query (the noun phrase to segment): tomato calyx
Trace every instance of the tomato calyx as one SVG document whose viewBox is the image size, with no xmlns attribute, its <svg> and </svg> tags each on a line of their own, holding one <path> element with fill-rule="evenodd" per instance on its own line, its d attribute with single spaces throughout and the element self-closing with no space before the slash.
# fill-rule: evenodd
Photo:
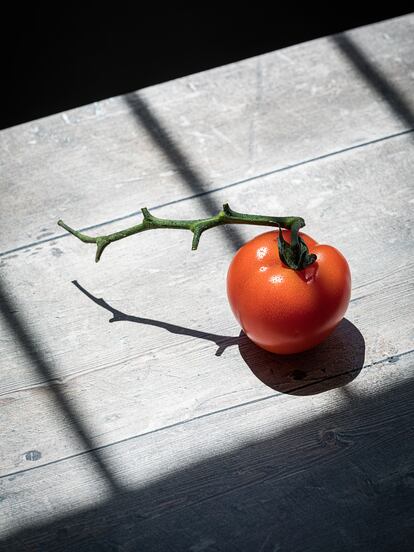
<svg viewBox="0 0 414 552">
<path fill-rule="evenodd" d="M 316 255 L 310 252 L 305 242 L 299 234 L 299 230 L 304 225 L 298 222 L 293 224 L 291 230 L 291 243 L 289 244 L 284 238 L 280 225 L 279 224 L 278 245 L 279 257 L 285 265 L 294 270 L 301 270 L 312 264 L 316 261 Z"/>
</svg>

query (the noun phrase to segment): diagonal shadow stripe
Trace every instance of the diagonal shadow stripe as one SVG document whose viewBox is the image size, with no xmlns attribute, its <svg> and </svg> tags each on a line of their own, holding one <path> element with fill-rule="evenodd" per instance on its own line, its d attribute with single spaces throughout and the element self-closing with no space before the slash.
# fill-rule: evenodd
<svg viewBox="0 0 414 552">
<path fill-rule="evenodd" d="M 164 153 L 193 194 L 192 197 L 200 197 L 209 214 L 215 214 L 220 206 L 210 196 L 201 173 L 194 168 L 187 157 L 167 133 L 142 97 L 135 93 L 126 96 L 126 102 L 140 125 L 144 126 L 152 140 Z M 332 38 L 335 42 L 353 63 L 363 78 L 375 89 L 378 94 L 386 100 L 397 117 L 411 127 L 414 127 L 414 115 L 404 97 L 366 57 L 362 50 L 347 36 L 342 34 Z M 0 293 L 1 311 L 6 322 L 28 357 L 42 376 L 49 381 L 54 379 L 54 372 L 52 367 L 36 347 L 35 337 L 31 335 L 29 330 L 21 319 L 16 315 L 14 306 L 7 296 L 0 283 Z M 87 451 L 91 453 L 94 461 L 114 492 L 121 492 L 121 487 L 99 454 L 99 449 L 90 437 L 86 428 L 60 389 L 56 386 L 51 386 L 59 405 L 82 441 Z M 240 233 L 233 227 L 228 229 L 227 236 L 235 248 L 239 248 L 242 242 Z"/>
<path fill-rule="evenodd" d="M 306 159 L 276 168 L 266 172 L 232 182 L 201 192 L 182 197 L 149 207 L 150 212 L 166 207 L 182 203 L 227 189 L 248 183 L 256 180 L 288 171 L 300 167 L 317 162 L 380 143 L 389 140 L 402 137 L 408 134 L 414 134 L 414 128 L 408 129 L 363 142 Z M 40 245 L 71 236 L 67 231 L 50 237 L 38 240 L 7 250 L 0 252 L 0 258 L 35 246 Z M 79 228 L 79 231 L 86 232 L 107 226 L 106 225 L 134 218 L 141 215 L 141 210 L 139 210 L 91 225 Z M 227 227 L 227 230 L 232 230 L 232 227 Z"/>
<path fill-rule="evenodd" d="M 3 284 L 0 279 L 0 312 L 4 320 L 6 326 L 29 360 L 31 364 L 42 378 L 47 381 L 52 381 L 57 378 L 52 366 L 41 352 L 38 345 L 38 341 L 36 337 L 17 313 L 17 308 L 10 298 Z M 65 395 L 58 385 L 50 384 L 49 387 L 52 391 L 57 404 L 82 442 L 84 448 L 88 451 L 93 462 L 113 493 L 118 493 L 122 492 L 122 488 L 117 479 L 105 462 L 96 444 L 90 436 L 89 430 L 81 420 Z"/>
<path fill-rule="evenodd" d="M 147 103 L 138 92 L 136 92 L 125 96 L 125 101 L 140 126 L 143 126 L 154 143 L 164 154 L 175 168 L 182 180 L 192 192 L 195 197 L 200 197 L 203 205 L 210 215 L 215 215 L 220 210 L 222 206 L 214 201 L 211 195 L 207 195 L 208 189 L 202 175 L 191 163 L 186 154 L 182 151 L 178 145 L 169 135 L 167 131 L 162 125 Z M 243 243 L 242 235 L 238 229 L 234 227 L 230 227 L 225 230 L 225 236 L 231 243 L 235 250 L 239 249 Z"/>
<path fill-rule="evenodd" d="M 401 91 L 388 79 L 384 73 L 369 60 L 364 52 L 353 40 L 349 35 L 343 33 L 330 38 L 340 49 L 345 56 L 353 65 L 356 68 L 360 75 L 377 94 L 386 101 L 396 117 L 411 128 L 414 127 L 414 114 L 408 102 Z"/>
<path fill-rule="evenodd" d="M 238 425 L 241 418 L 224 414 L 214 422 L 222 425 L 225 419 L 234 420 L 226 426 L 229 441 L 188 463 L 167 467 L 156 477 L 130 485 L 122 496 L 110 496 L 105 502 L 85 504 L 80 510 L 72 507 L 68 511 L 29 520 L 26 526 L 16 525 L 0 539 L 0 549 L 6 551 L 63 551 L 90 552 L 192 550 L 267 552 L 280 549 L 279 542 L 286 543 L 284 550 L 303 550 L 304 542 L 308 551 L 334 551 L 350 550 L 384 552 L 412 552 L 414 504 L 412 500 L 412 475 L 414 466 L 413 383 L 408 359 L 400 368 L 406 372 L 405 377 L 379 386 L 381 390 L 351 396 L 346 403 L 331 398 L 332 408 L 320 411 L 303 412 L 300 420 L 285 426 L 260 424 L 260 413 L 265 416 L 274 410 L 252 410 L 250 416 L 258 416 L 256 432 Z M 181 443 L 190 450 L 185 437 L 172 429 L 163 443 L 180 452 Z M 216 546 L 192 546 L 201 535 L 213 536 Z M 270 529 L 275 533 L 271 546 L 261 546 Z M 62 477 L 70 475 L 73 464 L 69 463 L 61 470 Z M 233 441 L 234 430 L 245 438 Z M 203 431 L 201 438 L 208 439 L 209 433 Z M 202 428 L 195 426 L 189 436 Z M 216 426 L 211 422 L 210 431 L 214 433 Z"/>
</svg>

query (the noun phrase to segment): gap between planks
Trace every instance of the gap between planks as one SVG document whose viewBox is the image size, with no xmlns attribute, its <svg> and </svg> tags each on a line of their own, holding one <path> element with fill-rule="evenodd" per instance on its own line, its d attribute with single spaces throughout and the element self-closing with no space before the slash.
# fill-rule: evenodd
<svg viewBox="0 0 414 552">
<path fill-rule="evenodd" d="M 92 452 L 99 451 L 144 437 L 162 432 L 220 414 L 255 404 L 264 402 L 270 399 L 275 399 L 287 394 L 279 391 L 266 396 L 233 405 L 171 424 L 142 433 L 136 434 L 123 439 L 89 449 L 36 466 L 15 471 L 0 475 L 0 480 L 11 477 L 59 463 L 86 455 Z M 362 367 L 361 371 L 366 372 L 377 366 L 391 361 L 394 362 L 413 353 L 414 349 L 410 349 L 399 354 L 388 356 L 380 360 L 375 361 Z M 308 383 L 290 390 L 290 393 L 319 384 L 321 380 Z M 354 369 L 343 373 L 334 375 L 324 379 L 324 380 L 334 379 L 356 371 L 358 369 Z"/>
<path fill-rule="evenodd" d="M 340 149 L 317 156 L 280 167 L 240 180 L 218 187 L 178 199 L 167 202 L 150 207 L 150 211 L 157 210 L 172 205 L 182 203 L 200 197 L 212 194 L 216 192 L 231 188 L 266 177 L 323 160 L 355 150 L 357 150 L 389 140 L 413 133 L 414 129 L 410 128 L 402 131 Z M 0 257 L 2 257 L 16 252 L 70 236 L 67 232 L 42 239 L 1 252 Z M 103 227 L 110 224 L 126 220 L 141 214 L 141 210 L 78 229 L 82 232 L 85 232 Z"/>
</svg>

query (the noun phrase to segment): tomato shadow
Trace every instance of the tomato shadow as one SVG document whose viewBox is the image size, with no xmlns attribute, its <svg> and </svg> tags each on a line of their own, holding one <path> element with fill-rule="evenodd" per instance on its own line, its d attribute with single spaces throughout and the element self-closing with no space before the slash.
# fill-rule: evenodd
<svg viewBox="0 0 414 552">
<path fill-rule="evenodd" d="M 334 332 L 322 343 L 317 347 L 301 353 L 290 355 L 277 355 L 266 351 L 258 347 L 241 331 L 239 346 L 240 355 L 255 376 L 267 386 L 279 392 L 305 396 L 320 393 L 346 385 L 356 378 L 363 368 L 365 356 L 365 341 L 360 331 L 348 319 L 343 319 Z"/>
<path fill-rule="evenodd" d="M 103 298 L 97 298 L 76 281 L 71 282 L 88 298 L 111 314 L 110 323 L 121 322 L 130 322 L 162 328 L 171 333 L 178 335 L 185 335 L 211 342 L 216 345 L 215 356 L 221 357 L 227 349 L 234 346 L 238 347 L 241 359 L 245 362 L 251 371 L 262 383 L 279 392 L 297 395 L 308 395 L 321 393 L 347 384 L 357 377 L 363 367 L 365 355 L 365 341 L 358 329 L 348 319 L 343 319 L 331 336 L 314 349 L 293 355 L 278 355 L 265 351 L 254 344 L 242 330 L 238 336 L 230 336 L 215 334 L 181 326 L 162 321 L 127 314 L 113 307 Z"/>
</svg>

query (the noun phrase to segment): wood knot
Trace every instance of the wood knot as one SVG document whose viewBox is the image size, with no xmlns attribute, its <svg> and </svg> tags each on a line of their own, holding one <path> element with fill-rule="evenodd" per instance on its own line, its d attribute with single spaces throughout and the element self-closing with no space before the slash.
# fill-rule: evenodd
<svg viewBox="0 0 414 552">
<path fill-rule="evenodd" d="M 338 440 L 338 436 L 336 430 L 334 429 L 327 429 L 329 430 L 325 430 L 321 431 L 320 436 L 321 446 L 323 447 L 330 446 L 334 446 L 336 445 Z"/>
<path fill-rule="evenodd" d="M 42 453 L 36 450 L 32 450 L 27 452 L 24 454 L 25 459 L 29 461 L 36 461 L 40 459 L 42 455 L 40 454 Z"/>
</svg>

